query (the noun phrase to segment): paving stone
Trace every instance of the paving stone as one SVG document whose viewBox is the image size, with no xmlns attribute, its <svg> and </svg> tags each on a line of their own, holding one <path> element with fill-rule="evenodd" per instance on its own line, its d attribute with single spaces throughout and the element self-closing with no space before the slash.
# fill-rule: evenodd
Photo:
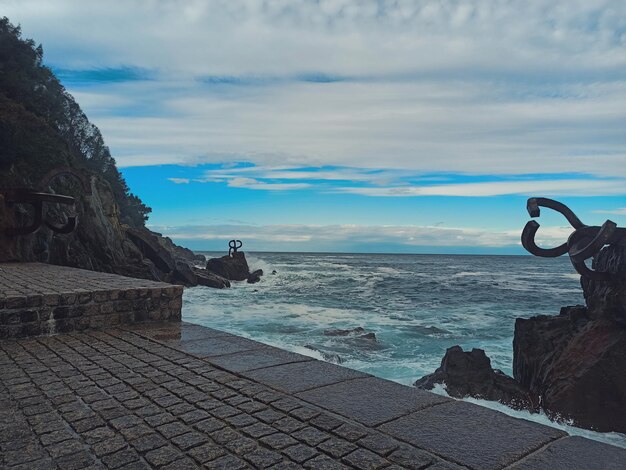
<svg viewBox="0 0 626 470">
<path fill-rule="evenodd" d="M 367 375 L 360 372 L 319 361 L 312 361 L 287 364 L 283 365 L 250 371 L 245 373 L 246 376 L 252 379 L 288 393 L 302 392 L 306 390 L 331 384 L 361 377 L 367 377 Z"/>
<path fill-rule="evenodd" d="M 199 444 L 207 442 L 207 437 L 203 434 L 193 431 L 182 435 L 177 436 L 171 439 L 172 444 L 173 443 L 183 450 L 186 450 Z"/>
<path fill-rule="evenodd" d="M 179 416 L 180 419 L 187 424 L 192 424 L 210 417 L 209 413 L 203 410 L 199 410 L 194 408 L 193 410 Z"/>
<path fill-rule="evenodd" d="M 261 423 L 257 423 L 250 426 L 245 427 L 241 430 L 245 433 L 253 437 L 257 438 L 275 433 L 276 429 L 266 424 Z"/>
<path fill-rule="evenodd" d="M 165 438 L 170 439 L 176 436 L 184 434 L 192 430 L 190 427 L 184 424 L 177 421 L 177 422 L 168 423 L 157 427 L 156 430 L 162 434 Z"/>
<path fill-rule="evenodd" d="M 101 460 L 108 468 L 115 469 L 138 460 L 139 456 L 136 451 L 129 449 L 125 449 L 127 450 L 122 450 L 115 453 L 104 456 Z"/>
<path fill-rule="evenodd" d="M 219 356 L 254 349 L 254 347 L 248 344 L 240 344 L 228 341 L 220 337 L 200 340 L 179 342 L 181 343 L 176 345 L 181 351 L 201 357 L 208 357 Z"/>
<path fill-rule="evenodd" d="M 549 445 L 544 449 L 527 457 L 515 464 L 512 468 L 516 470 L 560 470 L 607 469 L 616 470 L 626 468 L 626 451 L 610 445 L 576 436 L 561 439 Z"/>
<path fill-rule="evenodd" d="M 235 372 L 243 372 L 261 368 L 297 362 L 302 362 L 311 361 L 311 358 L 279 349 L 268 347 L 261 347 L 252 351 L 245 351 L 211 358 L 211 362 L 227 370 Z"/>
<path fill-rule="evenodd" d="M 226 454 L 227 453 L 224 448 L 213 443 L 207 443 L 190 449 L 187 453 L 198 462 L 202 464 L 206 462 L 211 461 Z"/>
<path fill-rule="evenodd" d="M 89 444 L 93 444 L 115 436 L 115 434 L 112 430 L 107 427 L 100 427 L 87 432 L 82 435 L 83 439 Z"/>
<path fill-rule="evenodd" d="M 234 430 L 229 428 L 225 428 L 217 431 L 211 432 L 210 436 L 217 444 L 225 445 L 226 443 L 242 437 L 243 435 Z"/>
<path fill-rule="evenodd" d="M 302 468 L 302 466 L 297 464 L 293 462 L 281 462 L 277 464 L 270 467 L 268 467 L 272 470 L 298 470 Z"/>
<path fill-rule="evenodd" d="M 311 470 L 347 470 L 349 467 L 346 466 L 337 461 L 326 456 L 319 456 L 304 463 L 304 468 Z"/>
<path fill-rule="evenodd" d="M 45 446 L 57 443 L 73 438 L 73 434 L 66 430 L 60 430 L 40 436 L 41 443 Z"/>
<path fill-rule="evenodd" d="M 239 455 L 244 455 L 248 453 L 257 447 L 256 441 L 252 439 L 243 437 L 230 441 L 225 444 L 225 447 L 233 453 Z"/>
<path fill-rule="evenodd" d="M 253 413 L 264 410 L 268 408 L 264 403 L 260 403 L 255 401 L 248 401 L 237 405 L 238 408 L 243 411 L 249 413 Z"/>
<path fill-rule="evenodd" d="M 161 436 L 155 433 L 153 433 L 141 437 L 137 439 L 130 441 L 130 443 L 138 452 L 143 453 L 147 451 L 153 450 L 163 446 L 167 443 Z"/>
<path fill-rule="evenodd" d="M 241 414 L 225 418 L 225 420 L 229 425 L 237 428 L 241 428 L 255 424 L 259 422 L 256 418 L 242 412 Z"/>
<path fill-rule="evenodd" d="M 309 407 L 301 407 L 288 411 L 290 415 L 302 421 L 308 421 L 320 414 L 320 411 L 314 409 Z"/>
<path fill-rule="evenodd" d="M 365 470 L 377 470 L 386 466 L 389 465 L 389 461 L 366 449 L 358 449 L 342 458 L 343 462 L 347 463 L 357 468 Z"/>
<path fill-rule="evenodd" d="M 357 449 L 356 445 L 347 441 L 333 437 L 333 438 L 327 440 L 319 445 L 317 448 L 337 459 L 341 458 Z"/>
<path fill-rule="evenodd" d="M 431 455 L 421 450 L 413 449 L 401 448 L 391 453 L 387 458 L 391 461 L 396 463 L 411 470 L 419 470 L 426 467 L 434 462 L 435 458 Z"/>
<path fill-rule="evenodd" d="M 268 450 L 259 448 L 251 451 L 246 454 L 244 458 L 253 464 L 257 468 L 266 468 L 271 466 L 283 460 L 282 456 L 278 453 Z"/>
<path fill-rule="evenodd" d="M 292 460 L 300 464 L 313 457 L 320 454 L 314 448 L 302 444 L 298 444 L 287 448 L 281 451 L 288 456 Z"/>
<path fill-rule="evenodd" d="M 298 393 L 297 396 L 324 408 L 346 417 L 353 419 L 369 426 L 375 426 L 390 420 L 427 407 L 451 400 L 444 397 L 410 387 L 373 377 L 362 378 Z"/>
<path fill-rule="evenodd" d="M 147 453 L 144 457 L 148 463 L 154 466 L 162 466 L 170 463 L 182 457 L 181 453 L 173 447 L 169 445 L 167 445 L 160 448 L 151 451 Z"/>
<path fill-rule="evenodd" d="M 95 455 L 99 457 L 116 452 L 123 449 L 127 447 L 127 441 L 117 434 L 116 436 L 110 438 L 93 444 L 92 449 Z"/>
<path fill-rule="evenodd" d="M 163 470 L 194 470 L 200 468 L 194 461 L 189 458 L 182 458 L 184 459 L 177 460 L 164 467 L 163 466 Z"/>
<path fill-rule="evenodd" d="M 295 439 L 288 435 L 283 433 L 275 433 L 260 438 L 259 440 L 266 445 L 274 449 L 282 449 L 298 443 Z"/>
<path fill-rule="evenodd" d="M 332 416 L 325 414 L 321 414 L 316 417 L 310 420 L 310 424 L 311 424 L 326 431 L 331 431 L 341 426 L 344 422 Z"/>
<path fill-rule="evenodd" d="M 169 413 L 159 413 L 159 414 L 148 416 L 144 418 L 145 420 L 150 426 L 155 427 L 175 421 L 177 417 L 175 417 Z"/>
<path fill-rule="evenodd" d="M 315 428 L 309 426 L 301 430 L 292 433 L 293 437 L 306 443 L 312 446 L 316 446 L 323 442 L 331 437 L 330 435 Z"/>
<path fill-rule="evenodd" d="M 211 433 L 218 430 L 222 429 L 227 425 L 223 422 L 214 418 L 210 418 L 193 424 L 193 428 L 205 433 Z"/>
<path fill-rule="evenodd" d="M 244 469 L 249 467 L 246 462 L 241 459 L 231 455 L 227 455 L 212 461 L 205 465 L 208 469 L 217 470 L 239 470 Z"/>
<path fill-rule="evenodd" d="M 551 441 L 565 435 L 562 431 L 504 415 L 482 407 L 464 402 L 456 401 L 423 410 L 383 425 L 381 429 L 399 439 L 458 463 L 468 466 L 486 469 L 497 468 L 511 464 Z"/>
<path fill-rule="evenodd" d="M 307 425 L 291 417 L 287 417 L 273 423 L 272 422 L 272 426 L 277 429 L 286 433 L 291 433 L 303 428 Z"/>
<path fill-rule="evenodd" d="M 358 445 L 366 448 L 380 455 L 385 456 L 389 454 L 393 451 L 398 448 L 400 444 L 397 441 L 382 434 L 377 433 L 375 434 L 371 434 L 364 438 L 358 441 Z"/>
<path fill-rule="evenodd" d="M 48 446 L 46 448 L 47 452 L 55 459 L 82 451 L 86 448 L 80 441 L 73 439 Z"/>
<path fill-rule="evenodd" d="M 333 430 L 332 432 L 345 439 L 349 441 L 354 442 L 366 436 L 367 436 L 367 432 L 361 427 L 349 424 L 344 424 L 339 427 Z"/>
</svg>

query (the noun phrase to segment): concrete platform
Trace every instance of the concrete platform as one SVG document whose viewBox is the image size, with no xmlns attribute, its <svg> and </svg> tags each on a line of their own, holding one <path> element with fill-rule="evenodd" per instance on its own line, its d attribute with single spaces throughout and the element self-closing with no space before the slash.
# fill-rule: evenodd
<svg viewBox="0 0 626 470">
<path fill-rule="evenodd" d="M 91 329 L 99 329 L 127 323 L 154 321 L 181 321 L 182 287 L 163 283 L 73 268 L 37 263 L 1 263 L 0 268 L 0 338 L 33 336 Z"/>
<path fill-rule="evenodd" d="M 360 469 L 459 469 L 543 468 L 558 469 L 626 469 L 626 450 L 576 437 L 569 437 L 561 431 L 472 405 L 417 390 L 209 328 L 183 323 L 126 325 L 101 331 L 76 332 L 48 337 L 0 340 L 0 468 L 152 468 L 183 469 L 187 468 Z"/>
</svg>

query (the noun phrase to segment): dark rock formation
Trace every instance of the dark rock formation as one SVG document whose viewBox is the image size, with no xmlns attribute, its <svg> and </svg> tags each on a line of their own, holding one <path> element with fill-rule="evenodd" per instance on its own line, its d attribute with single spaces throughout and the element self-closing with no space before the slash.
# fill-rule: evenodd
<svg viewBox="0 0 626 470">
<path fill-rule="evenodd" d="M 196 276 L 196 280 L 198 285 L 216 288 L 227 288 L 231 287 L 230 281 L 222 277 L 215 274 L 204 269 L 198 269 L 194 269 L 194 273 Z"/>
<path fill-rule="evenodd" d="M 250 273 L 250 274 L 247 279 L 247 282 L 251 284 L 257 283 L 261 280 L 261 276 L 263 276 L 263 271 L 262 269 L 258 269 Z"/>
<path fill-rule="evenodd" d="M 233 252 L 232 256 L 226 255 L 220 258 L 215 258 L 209 259 L 206 266 L 206 270 L 218 275 L 229 280 L 240 281 L 246 280 L 250 274 L 249 266 L 246 260 L 244 252 Z"/>
<path fill-rule="evenodd" d="M 514 343 L 514 377 L 523 385 L 541 397 L 543 407 L 550 416 L 572 419 L 579 426 L 589 428 L 603 432 L 614 431 L 626 433 L 626 281 L 617 274 L 612 282 L 591 281 L 583 278 L 582 284 L 587 306 L 564 307 L 558 316 L 540 316 L 516 321 Z M 594 268 L 603 271 L 626 274 L 626 248 L 615 246 L 603 248 L 594 263 Z"/>
<path fill-rule="evenodd" d="M 365 334 L 365 329 L 361 327 L 357 327 L 352 329 L 332 329 L 324 330 L 323 334 L 327 336 L 346 336 L 360 334 Z"/>
<path fill-rule="evenodd" d="M 539 316 L 516 320 L 513 347 L 514 352 L 513 365 L 514 380 L 491 368 L 489 360 L 480 349 L 465 354 L 458 346 L 449 349 L 436 372 L 417 381 L 416 386 L 431 388 L 436 383 L 446 383 L 449 394 L 456 397 L 471 396 L 500 401 L 516 408 L 523 407 L 534 411 L 538 406 L 554 419 L 572 420 L 575 425 L 603 432 L 626 432 L 626 246 L 612 245 L 603 248 L 594 260 L 594 270 L 613 273 L 611 281 L 596 281 L 582 278 L 581 282 L 587 306 L 563 307 L 558 316 Z"/>
<path fill-rule="evenodd" d="M 437 384 L 445 384 L 448 394 L 453 397 L 460 398 L 468 396 L 501 402 L 516 409 L 525 409 L 536 410 L 538 402 L 537 398 L 531 394 L 529 390 L 523 387 L 516 381 L 499 370 L 491 368 L 491 362 L 482 349 L 474 349 L 470 352 L 464 352 L 459 345 L 448 348 L 439 368 L 432 374 L 423 377 L 414 383 L 416 387 L 428 390 L 432 389 Z"/>
</svg>

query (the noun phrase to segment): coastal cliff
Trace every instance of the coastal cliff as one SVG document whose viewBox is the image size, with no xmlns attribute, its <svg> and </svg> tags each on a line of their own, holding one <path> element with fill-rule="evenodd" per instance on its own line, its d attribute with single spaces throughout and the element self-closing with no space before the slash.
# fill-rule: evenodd
<svg viewBox="0 0 626 470">
<path fill-rule="evenodd" d="M 20 29 L 4 18 L 0 20 L 0 261 L 38 261 L 161 281 L 196 285 L 198 281 L 190 266 L 206 261 L 145 227 L 145 222 L 151 210 L 135 195 L 131 193 L 99 131 L 88 119 L 74 99 L 65 89 L 50 69 L 43 64 L 43 49 L 32 41 L 22 38 Z M 56 204 L 45 204 L 45 220 L 60 226 L 71 216 L 77 217 L 78 225 L 71 233 L 56 233 L 43 224 L 36 232 L 25 235 L 8 235 L 7 229 L 27 226 L 34 218 L 28 204 L 10 204 L 3 192 L 14 187 L 75 197 L 74 208 Z M 45 178 L 59 168 L 64 170 L 51 179 Z"/>
</svg>

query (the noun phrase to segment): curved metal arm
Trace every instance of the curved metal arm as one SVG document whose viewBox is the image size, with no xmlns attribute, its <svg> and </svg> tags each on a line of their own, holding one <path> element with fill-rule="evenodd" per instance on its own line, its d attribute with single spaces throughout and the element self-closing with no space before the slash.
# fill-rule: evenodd
<svg viewBox="0 0 626 470">
<path fill-rule="evenodd" d="M 534 239 L 535 235 L 541 225 L 532 219 L 525 226 L 522 232 L 521 239 L 522 244 L 525 249 L 532 254 L 539 257 L 558 257 L 568 252 L 568 247 L 567 242 L 561 245 L 553 248 L 541 248 L 537 246 Z"/>
<path fill-rule="evenodd" d="M 609 243 L 616 231 L 617 225 L 608 219 L 599 229 L 596 227 L 585 227 L 577 230 L 571 234 L 568 240 L 569 251 L 569 255 L 573 262 L 582 262 L 594 256 L 605 245 Z M 579 249 L 575 248 L 585 239 L 591 239 L 586 245 Z"/>
<path fill-rule="evenodd" d="M 575 229 L 581 228 L 586 225 L 574 214 L 574 212 L 565 205 L 552 199 L 546 198 L 529 198 L 527 202 L 527 210 L 530 216 L 534 218 L 540 216 L 540 211 L 539 207 L 546 207 L 562 214 Z"/>
<path fill-rule="evenodd" d="M 233 254 L 238 252 L 238 249 L 242 247 L 243 243 L 239 240 L 230 240 L 229 243 L 229 256 L 232 256 Z"/>
</svg>

